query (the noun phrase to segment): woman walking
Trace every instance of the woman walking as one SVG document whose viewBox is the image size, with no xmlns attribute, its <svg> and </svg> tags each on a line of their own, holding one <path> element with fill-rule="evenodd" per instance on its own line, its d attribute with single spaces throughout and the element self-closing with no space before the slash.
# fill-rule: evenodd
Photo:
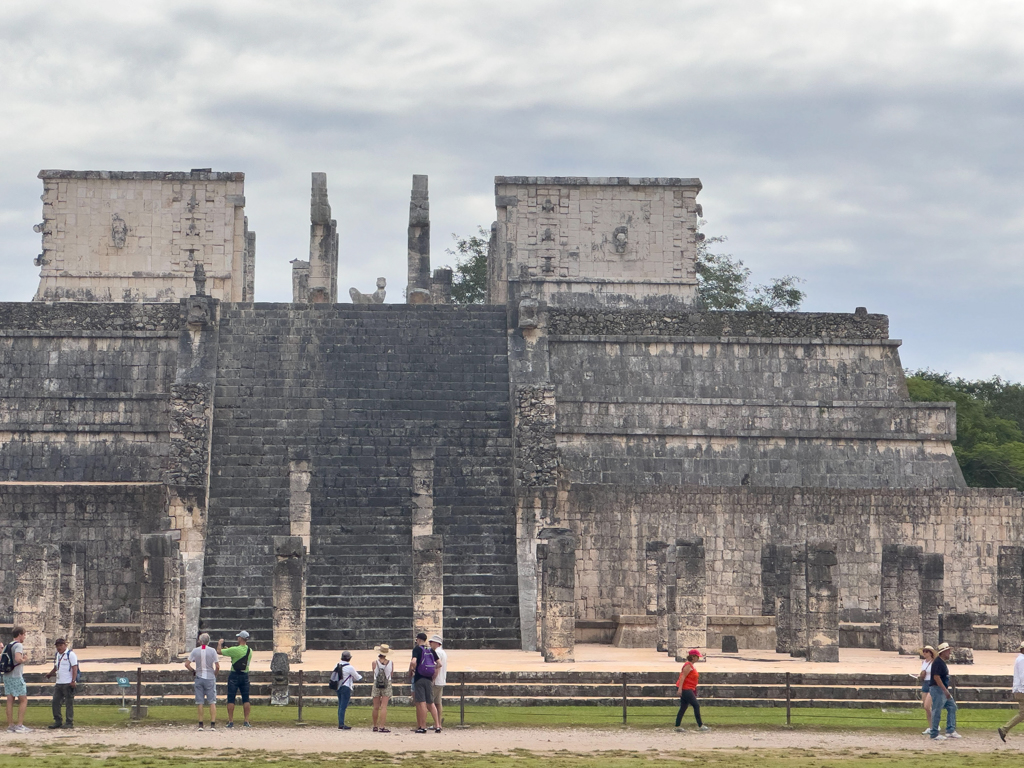
<svg viewBox="0 0 1024 768">
<path fill-rule="evenodd" d="M 704 725 L 701 717 L 700 708 L 696 695 L 699 675 L 693 663 L 702 656 L 697 649 L 692 649 L 688 652 L 686 661 L 677 680 L 676 686 L 680 693 L 680 707 L 676 718 L 675 727 L 677 731 L 682 731 L 681 725 L 682 719 L 688 707 L 692 707 L 694 715 L 699 731 L 709 731 L 711 727 Z"/>
<path fill-rule="evenodd" d="M 935 655 L 934 647 L 926 646 L 919 652 L 922 659 L 922 665 L 918 678 L 921 683 L 922 703 L 926 716 L 926 720 L 929 725 L 923 732 L 925 735 L 930 734 L 930 728 L 932 713 L 932 702 L 930 693 L 931 677 L 931 670 Z"/>
<path fill-rule="evenodd" d="M 373 732 L 389 733 L 390 729 L 386 728 L 386 721 L 388 704 L 392 694 L 392 677 L 394 669 L 393 661 L 387 658 L 390 652 L 390 647 L 386 644 L 382 644 L 374 649 L 379 655 L 372 665 L 373 685 L 372 701 L 373 705 L 372 714 Z"/>
</svg>

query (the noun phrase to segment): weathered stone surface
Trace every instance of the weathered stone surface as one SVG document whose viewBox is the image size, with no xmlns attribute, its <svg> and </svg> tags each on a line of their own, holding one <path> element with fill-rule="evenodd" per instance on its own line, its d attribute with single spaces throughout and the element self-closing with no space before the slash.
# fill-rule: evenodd
<svg viewBox="0 0 1024 768">
<path fill-rule="evenodd" d="M 306 643 L 306 548 L 301 536 L 274 536 L 275 562 L 273 576 L 273 646 L 275 654 L 285 654 L 290 661 L 301 662 Z"/>
<path fill-rule="evenodd" d="M 942 618 L 942 641 L 948 643 L 952 649 L 949 660 L 949 664 L 973 664 L 974 630 L 974 621 L 972 615 L 965 613 L 945 613 Z"/>
<path fill-rule="evenodd" d="M 541 531 L 539 537 L 543 543 L 537 552 L 541 570 L 541 651 L 546 662 L 574 663 L 576 606 L 574 597 L 577 545 L 575 536 L 570 530 L 562 528 L 548 528 Z"/>
<path fill-rule="evenodd" d="M 836 544 L 831 542 L 808 542 L 806 549 L 807 629 L 807 660 L 813 662 L 839 662 L 839 602 L 837 578 L 838 562 Z"/>
<path fill-rule="evenodd" d="M 922 637 L 925 644 L 935 645 L 938 641 L 939 633 L 939 618 L 945 607 L 944 588 L 945 558 L 943 554 L 931 552 L 922 554 L 921 607 L 921 619 Z"/>
<path fill-rule="evenodd" d="M 286 706 L 290 703 L 289 688 L 290 666 L 288 653 L 275 651 L 271 663 L 271 670 L 273 677 L 271 691 L 271 706 Z"/>
<path fill-rule="evenodd" d="M 51 544 L 37 544 L 25 543 L 15 548 L 14 567 L 16 578 L 16 588 L 13 604 L 13 624 L 24 626 L 26 633 L 26 638 L 23 644 L 26 664 L 43 664 L 49 659 L 57 620 L 61 562 L 59 546 Z"/>
<path fill-rule="evenodd" d="M 408 235 L 408 264 L 407 301 L 411 304 L 431 302 L 430 233 L 428 186 L 428 177 L 424 175 L 414 175 L 410 203 Z"/>
<path fill-rule="evenodd" d="M 293 300 L 302 303 L 337 303 L 338 297 L 337 275 L 338 269 L 339 239 L 336 220 L 332 219 L 331 207 L 328 198 L 326 174 L 321 172 L 312 172 L 310 212 L 310 242 L 308 268 L 308 275 L 305 280 L 306 295 L 298 297 L 293 296 Z M 293 274 L 293 291 L 296 284 Z M 302 288 L 302 281 L 299 277 L 299 287 Z M 294 271 L 302 271 L 300 267 Z"/>
<path fill-rule="evenodd" d="M 617 615 L 612 618 L 617 624 L 612 644 L 616 647 L 631 648 L 651 648 L 656 646 L 658 638 L 658 628 L 657 615 Z"/>
<path fill-rule="evenodd" d="M 412 540 L 413 558 L 413 617 L 412 628 L 414 633 L 425 632 L 428 636 L 439 634 L 443 636 L 444 610 L 444 544 L 443 537 L 439 535 L 414 535 Z"/>
<path fill-rule="evenodd" d="M 703 538 L 678 539 L 675 544 L 674 562 L 675 566 L 675 609 L 669 616 L 669 636 L 674 642 L 668 650 L 679 661 L 684 661 L 689 649 L 706 647 L 707 635 L 706 561 Z"/>
<path fill-rule="evenodd" d="M 179 532 L 165 532 L 150 534 L 143 534 L 140 539 L 142 569 L 140 574 L 141 660 L 143 664 L 168 664 L 176 658 L 182 645 L 181 630 L 181 564 L 178 545 Z"/>
<path fill-rule="evenodd" d="M 1024 639 L 1024 546 L 1000 546 L 998 554 L 997 571 L 998 615 L 998 651 L 1005 653 L 1015 653 Z"/>
<path fill-rule="evenodd" d="M 923 645 L 922 622 L 922 552 L 920 547 L 901 545 L 899 549 L 899 603 L 897 624 L 898 650 L 901 655 L 917 655 Z"/>
</svg>

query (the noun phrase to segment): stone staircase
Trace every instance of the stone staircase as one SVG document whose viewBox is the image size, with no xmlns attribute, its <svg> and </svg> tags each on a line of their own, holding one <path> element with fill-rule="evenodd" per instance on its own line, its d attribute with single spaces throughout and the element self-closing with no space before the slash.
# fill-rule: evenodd
<svg viewBox="0 0 1024 768">
<path fill-rule="evenodd" d="M 272 640 L 271 594 L 272 536 L 289 534 L 289 460 L 300 455 L 310 462 L 312 515 L 307 591 L 307 647 L 328 648 L 412 640 L 412 449 L 433 454 L 434 532 L 444 537 L 445 634 L 449 641 L 471 642 L 477 647 L 519 647 L 519 637 L 506 324 L 505 310 L 495 307 L 411 307 L 403 305 L 260 305 L 222 305 L 211 480 L 211 495 L 201 625 L 215 636 L 247 628 L 261 648 Z"/>
</svg>

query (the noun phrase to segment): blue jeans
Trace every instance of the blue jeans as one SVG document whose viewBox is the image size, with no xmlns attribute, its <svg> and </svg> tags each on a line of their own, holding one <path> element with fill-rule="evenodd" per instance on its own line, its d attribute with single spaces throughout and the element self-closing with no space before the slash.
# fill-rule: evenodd
<svg viewBox="0 0 1024 768">
<path fill-rule="evenodd" d="M 938 734 L 941 718 L 942 711 L 945 707 L 947 713 L 946 730 L 947 734 L 954 732 L 956 729 L 956 717 L 957 707 L 955 701 L 951 698 L 947 698 L 943 691 L 940 687 L 934 685 L 930 687 L 930 692 L 932 699 L 932 706 L 931 737 L 935 738 Z"/>
<path fill-rule="evenodd" d="M 339 727 L 345 726 L 345 716 L 347 708 L 349 704 L 352 692 L 351 688 L 345 685 L 341 685 L 338 689 L 338 723 Z"/>
</svg>

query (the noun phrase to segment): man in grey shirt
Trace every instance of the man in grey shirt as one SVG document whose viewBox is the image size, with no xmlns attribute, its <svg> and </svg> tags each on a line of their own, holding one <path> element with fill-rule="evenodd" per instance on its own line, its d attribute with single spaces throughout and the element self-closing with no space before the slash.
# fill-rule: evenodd
<svg viewBox="0 0 1024 768">
<path fill-rule="evenodd" d="M 23 675 L 25 661 L 23 644 L 26 636 L 25 628 L 15 625 L 12 630 L 12 641 L 4 647 L 3 652 L 5 667 L 2 676 L 6 698 L 7 730 L 11 732 L 24 733 L 33 730 L 23 724 L 28 701 L 27 690 Z M 19 701 L 17 724 L 14 723 L 14 716 L 13 707 L 15 698 Z"/>
<path fill-rule="evenodd" d="M 184 666 L 195 674 L 194 688 L 198 714 L 198 730 L 204 730 L 203 721 L 203 707 L 204 701 L 209 705 L 210 713 L 210 730 L 216 729 L 216 675 L 219 670 L 218 654 L 215 648 L 209 646 L 210 638 L 209 634 L 203 632 L 198 639 L 199 645 L 192 651 Z"/>
</svg>

